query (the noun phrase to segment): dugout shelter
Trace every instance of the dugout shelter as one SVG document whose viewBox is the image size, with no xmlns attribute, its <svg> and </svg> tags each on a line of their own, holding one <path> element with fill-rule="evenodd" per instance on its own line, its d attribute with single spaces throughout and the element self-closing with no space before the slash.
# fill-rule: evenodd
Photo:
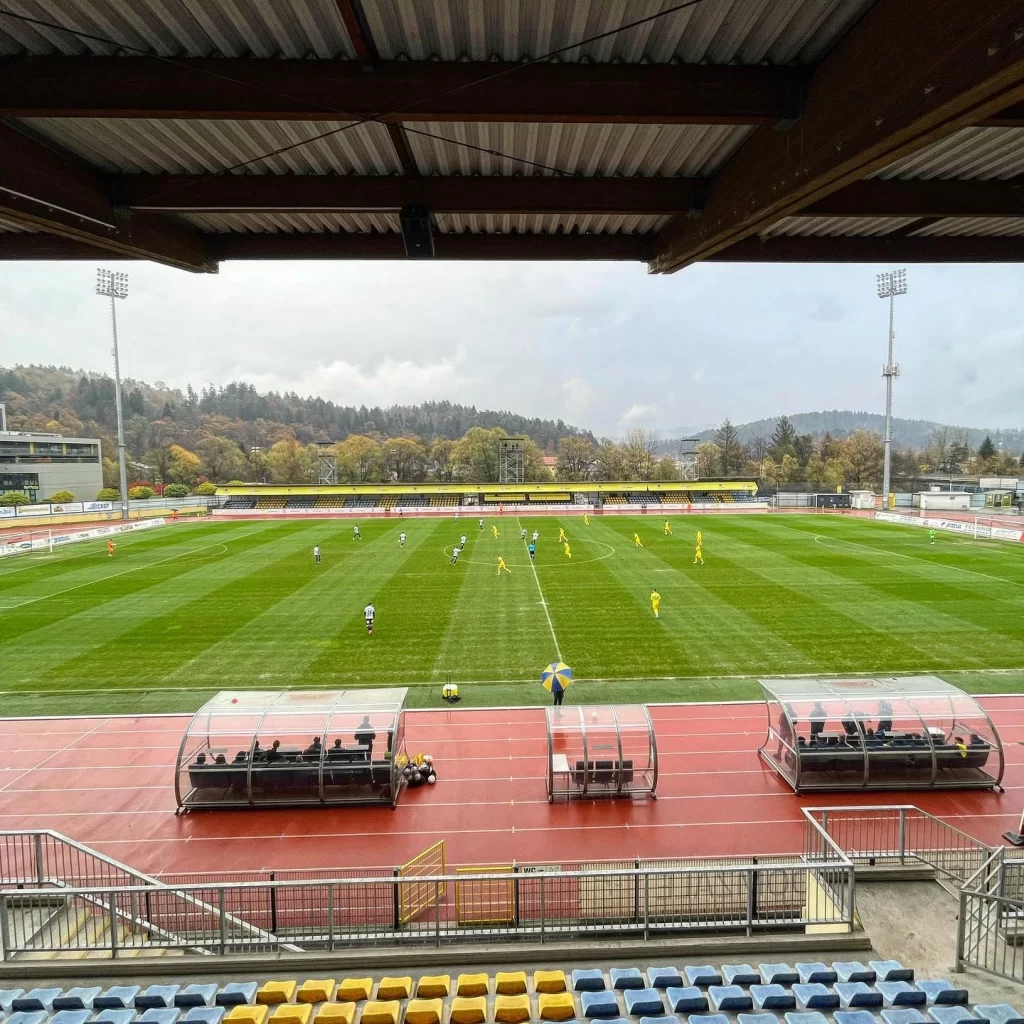
<svg viewBox="0 0 1024 1024">
<path fill-rule="evenodd" d="M 882 789 L 947 788 L 999 788 L 1004 772 L 1003 747 L 997 730 L 980 704 L 971 696 L 934 675 L 842 680 L 802 679 L 761 679 L 768 717 L 768 733 L 760 754 L 763 761 L 798 792 Z"/>
<path fill-rule="evenodd" d="M 656 797 L 658 766 L 656 738 L 649 710 L 645 705 L 567 706 L 546 707 L 546 725 L 548 756 L 547 790 L 549 802 L 600 797 L 613 798 Z"/>
<path fill-rule="evenodd" d="M 175 789 L 179 811 L 205 808 L 372 804 L 396 805 L 401 791 L 405 764 L 404 711 L 407 688 L 377 688 L 327 691 L 222 691 L 205 704 L 192 718 L 180 745 L 176 766 Z"/>
</svg>

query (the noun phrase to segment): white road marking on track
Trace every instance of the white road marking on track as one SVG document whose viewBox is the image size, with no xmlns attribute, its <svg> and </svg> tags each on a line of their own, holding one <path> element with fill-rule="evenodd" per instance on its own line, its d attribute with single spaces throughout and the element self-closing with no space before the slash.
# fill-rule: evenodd
<svg viewBox="0 0 1024 1024">
<path fill-rule="evenodd" d="M 540 598 L 540 603 L 543 608 L 554 644 L 557 656 L 559 661 L 563 660 L 558 640 L 554 629 L 552 620 L 545 600 L 536 569 L 535 561 L 530 558 L 530 564 L 535 580 Z M 521 530 L 521 524 L 517 516 L 517 524 Z"/>
<path fill-rule="evenodd" d="M 75 590 L 105 582 L 107 580 L 144 569 L 148 569 L 163 563 L 192 554 L 217 548 L 227 551 L 227 544 L 220 543 L 186 551 L 161 559 L 105 576 L 71 587 L 38 597 L 9 604 L 0 603 L 0 611 L 13 610 L 34 603 L 52 598 Z"/>
</svg>

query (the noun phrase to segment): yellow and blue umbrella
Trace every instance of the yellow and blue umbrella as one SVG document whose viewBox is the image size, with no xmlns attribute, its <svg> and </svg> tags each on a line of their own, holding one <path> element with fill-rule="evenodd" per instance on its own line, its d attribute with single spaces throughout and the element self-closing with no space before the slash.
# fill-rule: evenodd
<svg viewBox="0 0 1024 1024">
<path fill-rule="evenodd" d="M 541 677 L 542 685 L 552 694 L 565 691 L 572 684 L 572 668 L 560 661 L 549 664 L 542 672 Z"/>
</svg>

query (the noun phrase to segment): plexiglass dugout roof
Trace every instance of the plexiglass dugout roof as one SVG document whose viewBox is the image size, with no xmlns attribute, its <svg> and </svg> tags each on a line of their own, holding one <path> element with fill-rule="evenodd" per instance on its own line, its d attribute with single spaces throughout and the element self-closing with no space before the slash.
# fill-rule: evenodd
<svg viewBox="0 0 1024 1024">
<path fill-rule="evenodd" d="M 403 710 L 407 688 L 372 688 L 322 691 L 222 691 L 193 715 L 179 750 L 176 775 L 176 793 L 179 808 L 396 802 L 400 789 L 404 744 Z"/>
<path fill-rule="evenodd" d="M 1003 774 L 1003 752 L 998 733 L 983 708 L 972 696 L 934 675 L 861 679 L 761 679 L 768 712 L 768 737 L 760 752 L 763 759 L 799 792 L 809 790 L 888 789 L 936 787 L 953 788 L 998 788 Z"/>
</svg>

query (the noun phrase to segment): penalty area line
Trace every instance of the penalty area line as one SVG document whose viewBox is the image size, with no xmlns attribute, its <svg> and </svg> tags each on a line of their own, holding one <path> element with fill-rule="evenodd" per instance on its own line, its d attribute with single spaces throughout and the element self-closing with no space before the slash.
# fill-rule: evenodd
<svg viewBox="0 0 1024 1024">
<path fill-rule="evenodd" d="M 540 602 L 543 609 L 555 648 L 556 654 L 560 662 L 563 661 L 559 643 L 554 629 L 553 624 L 538 576 L 534 560 L 530 558 L 530 565 L 533 573 L 540 598 Z M 521 533 L 522 529 L 518 515 L 516 521 Z"/>
</svg>

